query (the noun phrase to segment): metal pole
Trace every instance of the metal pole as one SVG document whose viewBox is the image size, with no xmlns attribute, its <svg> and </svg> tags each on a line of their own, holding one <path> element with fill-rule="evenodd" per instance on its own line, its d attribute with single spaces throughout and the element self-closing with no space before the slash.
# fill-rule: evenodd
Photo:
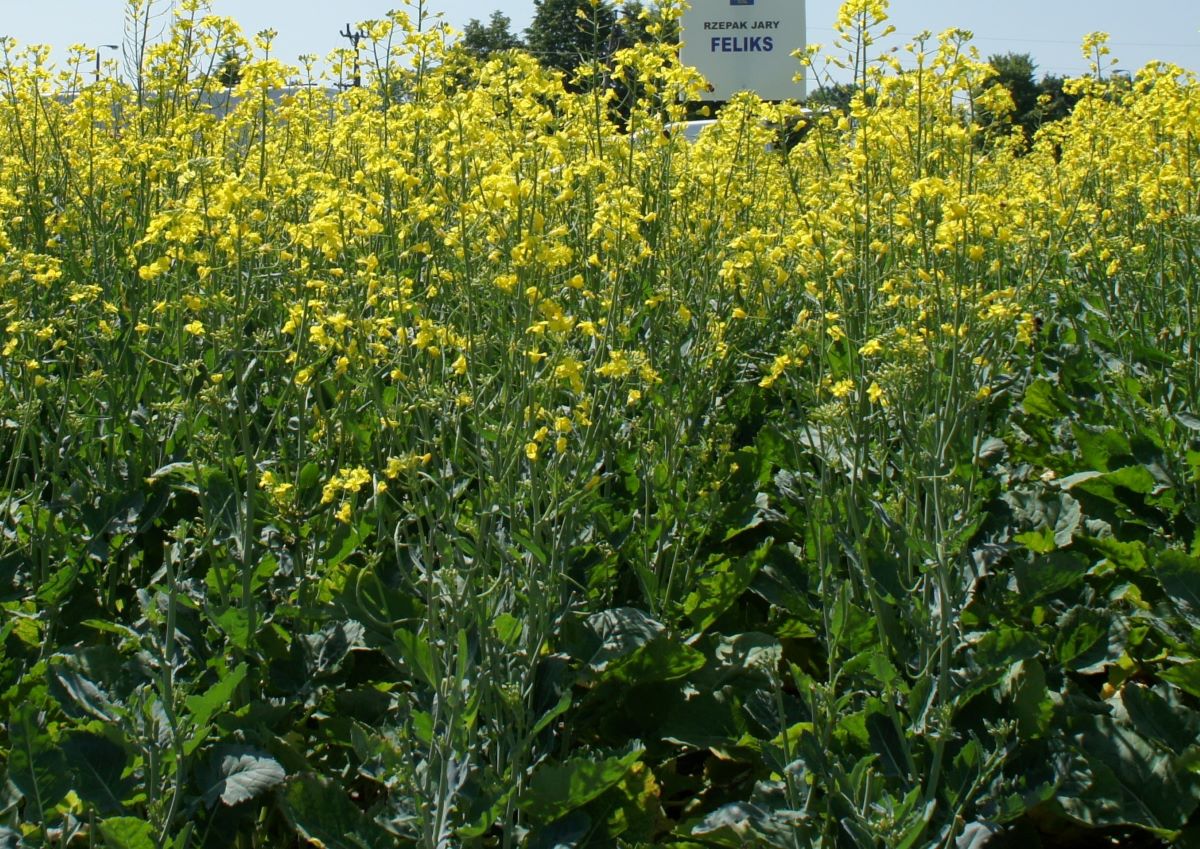
<svg viewBox="0 0 1200 849">
<path fill-rule="evenodd" d="M 354 87 L 361 87 L 361 78 L 358 47 L 360 40 L 365 37 L 365 33 L 360 30 L 352 31 L 349 23 L 347 23 L 344 31 L 342 31 L 338 34 L 350 41 L 354 52 Z"/>
<path fill-rule="evenodd" d="M 119 45 L 113 44 L 103 44 L 95 46 L 94 50 L 95 64 L 95 72 L 94 70 L 95 81 L 98 82 L 100 78 L 101 64 L 101 54 L 100 52 L 102 48 L 113 49 L 117 49 Z"/>
</svg>

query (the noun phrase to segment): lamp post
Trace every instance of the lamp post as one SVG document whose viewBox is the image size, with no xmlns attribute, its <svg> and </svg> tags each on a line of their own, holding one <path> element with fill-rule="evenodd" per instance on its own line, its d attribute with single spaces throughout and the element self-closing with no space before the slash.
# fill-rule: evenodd
<svg viewBox="0 0 1200 849">
<path fill-rule="evenodd" d="M 354 87 L 361 87 L 361 74 L 359 62 L 359 43 L 366 35 L 360 30 L 352 31 L 348 22 L 345 29 L 338 34 L 347 39 L 351 42 L 354 53 Z"/>
<path fill-rule="evenodd" d="M 101 44 L 94 47 L 95 65 L 95 81 L 98 82 L 100 78 L 101 62 L 101 49 L 105 48 L 114 50 L 118 49 L 119 45 L 113 44 Z"/>
</svg>

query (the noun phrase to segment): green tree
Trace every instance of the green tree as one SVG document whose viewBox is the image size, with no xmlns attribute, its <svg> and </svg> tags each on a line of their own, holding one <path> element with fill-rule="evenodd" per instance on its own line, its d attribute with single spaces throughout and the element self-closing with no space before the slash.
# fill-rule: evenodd
<svg viewBox="0 0 1200 849">
<path fill-rule="evenodd" d="M 617 31 L 616 42 L 620 48 L 631 47 L 638 44 L 658 42 L 678 43 L 680 34 L 678 20 L 666 20 L 662 14 L 661 9 L 656 3 L 648 7 L 640 0 L 629 0 L 621 7 L 617 23 Z"/>
<path fill-rule="evenodd" d="M 820 86 L 810 92 L 804 104 L 815 111 L 835 110 L 848 113 L 852 99 L 857 90 L 855 86 L 849 83 L 840 82 Z"/>
<path fill-rule="evenodd" d="M 614 37 L 617 33 L 617 14 L 612 5 L 604 0 L 594 4 L 588 0 L 536 0 L 534 17 L 526 33 L 527 48 L 547 67 L 559 69 L 569 74 L 581 65 L 597 60 L 605 60 L 617 46 Z"/>
<path fill-rule="evenodd" d="M 236 50 L 229 49 L 222 54 L 217 74 L 218 82 L 227 88 L 232 88 L 238 85 L 242 77 L 242 59 Z"/>
<path fill-rule="evenodd" d="M 471 19 L 464 28 L 460 46 L 475 59 L 485 60 L 497 53 L 522 47 L 523 43 L 519 36 L 511 31 L 511 19 L 499 10 L 494 10 L 486 25 L 475 19 Z"/>
<path fill-rule="evenodd" d="M 1039 84 L 1038 115 L 1042 123 L 1061 119 L 1068 116 L 1079 98 L 1078 95 L 1068 94 L 1064 91 L 1064 77 L 1048 75 L 1043 78 Z"/>
<path fill-rule="evenodd" d="M 1009 53 L 989 57 L 989 63 L 996 72 L 994 82 L 1007 90 L 1012 100 L 1014 109 L 1011 115 L 1002 118 L 985 114 L 981 116 L 985 121 L 994 121 L 998 129 L 1004 131 L 1016 126 L 1021 128 L 1027 144 L 1031 142 L 1036 131 L 1046 122 L 1060 119 L 1070 113 L 1076 99 L 1063 92 L 1063 78 L 1047 75 L 1039 82 L 1035 80 L 1036 64 L 1029 54 Z"/>
<path fill-rule="evenodd" d="M 1014 110 L 1009 119 L 1009 124 L 1022 127 L 1027 139 L 1031 139 L 1038 124 L 1037 109 L 1038 88 L 1035 78 L 1036 66 L 1031 56 L 1026 53 L 1020 54 L 1011 52 L 989 56 L 989 63 L 996 73 L 995 82 L 1007 90 L 1013 102 Z"/>
</svg>

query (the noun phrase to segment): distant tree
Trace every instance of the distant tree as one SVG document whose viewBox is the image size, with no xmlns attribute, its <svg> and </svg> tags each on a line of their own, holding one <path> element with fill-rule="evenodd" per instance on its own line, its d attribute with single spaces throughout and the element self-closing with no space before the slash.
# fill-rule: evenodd
<svg viewBox="0 0 1200 849">
<path fill-rule="evenodd" d="M 993 121 L 1001 131 L 1020 126 L 1027 143 L 1031 143 L 1036 130 L 1046 122 L 1060 119 L 1069 114 L 1077 98 L 1064 94 L 1062 77 L 1046 75 L 1039 83 L 1035 78 L 1036 66 L 1030 54 L 1009 53 L 989 57 L 989 63 L 996 73 L 994 82 L 1004 87 L 1009 94 L 1014 106 L 1013 112 L 1005 118 L 985 114 L 981 116 L 985 122 Z"/>
<path fill-rule="evenodd" d="M 844 112 L 849 112 L 852 97 L 858 89 L 850 83 L 832 83 L 834 84 L 820 86 L 809 94 L 804 105 L 811 109 L 818 110 L 832 109 Z"/>
<path fill-rule="evenodd" d="M 629 0 L 620 9 L 617 21 L 616 44 L 622 48 L 657 42 L 678 43 L 680 35 L 678 21 L 665 19 L 657 4 L 647 8 L 641 0 Z"/>
<path fill-rule="evenodd" d="M 496 53 L 523 47 L 522 39 L 511 31 L 511 19 L 497 9 L 491 13 L 488 24 L 483 24 L 477 19 L 471 19 L 464 28 L 460 46 L 475 59 L 485 60 Z"/>
<path fill-rule="evenodd" d="M 996 74 L 994 82 L 1004 87 L 1008 91 L 1014 106 L 1014 110 L 1005 123 L 1021 127 L 1027 139 L 1031 139 L 1039 121 L 1036 114 L 1038 93 L 1038 88 L 1035 78 L 1036 65 L 1028 53 L 1019 54 L 1010 52 L 989 57 L 989 63 Z"/>
<path fill-rule="evenodd" d="M 597 59 L 605 60 L 615 48 L 617 13 L 609 2 L 602 0 L 594 4 L 588 0 L 535 0 L 535 14 L 526 34 L 526 46 L 546 67 L 559 69 L 569 74 L 581 65 Z"/>
<path fill-rule="evenodd" d="M 1067 117 L 1079 99 L 1077 95 L 1067 94 L 1064 90 L 1064 78 L 1052 75 L 1046 75 L 1039 84 L 1038 115 L 1041 123 L 1058 120 Z"/>
<path fill-rule="evenodd" d="M 222 55 L 217 75 L 218 82 L 227 88 L 233 88 L 239 84 L 243 74 L 241 57 L 234 49 L 228 49 Z"/>
</svg>

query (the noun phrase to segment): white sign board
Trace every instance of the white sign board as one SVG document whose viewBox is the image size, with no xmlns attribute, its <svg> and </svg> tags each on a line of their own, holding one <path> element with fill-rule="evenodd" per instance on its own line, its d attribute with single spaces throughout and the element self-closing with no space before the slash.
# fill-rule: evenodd
<svg viewBox="0 0 1200 849">
<path fill-rule="evenodd" d="M 681 62 L 698 69 L 712 87 L 701 99 L 726 101 L 737 91 L 751 90 L 765 100 L 803 100 L 805 95 L 804 81 L 794 82 L 794 77 L 803 70 L 791 52 L 806 47 L 805 0 L 690 0 L 690 8 L 684 13 L 681 24 Z"/>
</svg>

